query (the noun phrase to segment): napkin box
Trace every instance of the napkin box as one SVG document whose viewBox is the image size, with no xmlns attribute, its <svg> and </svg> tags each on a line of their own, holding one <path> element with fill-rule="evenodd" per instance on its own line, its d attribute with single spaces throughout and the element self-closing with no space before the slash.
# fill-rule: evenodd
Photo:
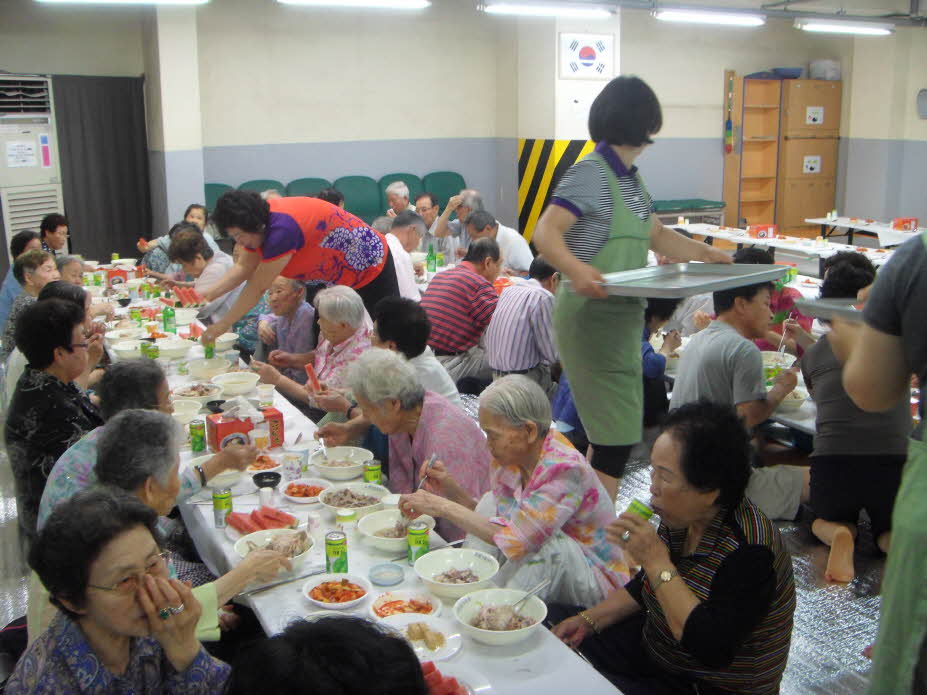
<svg viewBox="0 0 927 695">
<path fill-rule="evenodd" d="M 912 232 L 918 230 L 919 218 L 894 218 L 891 225 L 893 230 L 900 231 L 905 231 Z"/>
<path fill-rule="evenodd" d="M 749 225 L 747 228 L 747 232 L 750 237 L 761 239 L 774 239 L 777 235 L 777 225 L 773 224 L 765 224 L 761 225 Z"/>
<path fill-rule="evenodd" d="M 111 287 L 118 289 L 126 283 L 130 279 L 135 279 L 135 273 L 134 268 L 129 269 L 125 268 L 111 268 L 106 270 L 106 284 Z"/>
<path fill-rule="evenodd" d="M 245 443 L 249 443 L 248 433 L 255 427 L 250 419 L 227 418 L 222 414 L 209 414 L 206 419 L 206 437 L 209 448 L 213 452 L 217 452 L 236 440 Z M 267 428 L 270 434 L 270 448 L 282 447 L 284 441 L 284 428 L 283 415 L 278 409 L 271 407 L 262 410 Z"/>
</svg>

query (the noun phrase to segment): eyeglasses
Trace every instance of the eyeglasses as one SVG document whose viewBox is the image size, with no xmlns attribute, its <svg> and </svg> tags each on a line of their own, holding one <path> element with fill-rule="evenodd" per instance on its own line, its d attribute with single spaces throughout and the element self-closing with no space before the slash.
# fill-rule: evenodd
<svg viewBox="0 0 927 695">
<path fill-rule="evenodd" d="M 162 551 L 151 559 L 146 566 L 144 572 L 131 575 L 121 580 L 110 586 L 104 586 L 88 584 L 88 588 L 94 588 L 100 590 L 113 592 L 124 595 L 132 594 L 138 589 L 142 577 L 147 575 L 164 574 L 170 555 L 169 551 Z"/>
</svg>

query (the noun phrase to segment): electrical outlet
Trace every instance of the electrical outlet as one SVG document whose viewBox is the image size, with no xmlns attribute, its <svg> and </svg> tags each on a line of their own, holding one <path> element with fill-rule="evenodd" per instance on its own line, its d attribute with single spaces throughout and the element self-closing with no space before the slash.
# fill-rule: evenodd
<svg viewBox="0 0 927 695">
<path fill-rule="evenodd" d="M 821 156 L 805 156 L 803 159 L 803 174 L 818 174 L 821 170 Z"/>
<path fill-rule="evenodd" d="M 824 121 L 824 106 L 808 106 L 806 109 L 806 125 L 823 125 Z"/>
</svg>

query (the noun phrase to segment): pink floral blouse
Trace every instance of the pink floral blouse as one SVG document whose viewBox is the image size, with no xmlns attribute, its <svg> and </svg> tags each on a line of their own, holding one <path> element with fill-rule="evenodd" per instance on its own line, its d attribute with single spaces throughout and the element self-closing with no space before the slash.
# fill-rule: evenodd
<svg viewBox="0 0 927 695">
<path fill-rule="evenodd" d="M 366 326 L 362 326 L 349 338 L 335 347 L 327 339 L 321 339 L 319 344 L 315 351 L 313 366 L 319 381 L 331 388 L 341 388 L 346 385 L 347 373 L 349 367 L 362 353 L 371 347 L 369 330 Z"/>
<path fill-rule="evenodd" d="M 418 481 L 418 469 L 435 453 L 455 480 L 473 497 L 478 500 L 490 488 L 490 466 L 491 458 L 485 437 L 475 421 L 441 395 L 426 390 L 420 421 L 414 437 L 402 432 L 389 435 L 389 487 L 392 493 L 407 494 L 413 492 Z M 436 531 L 447 540 L 456 540 L 464 537 L 464 532 L 456 526 L 442 519 L 437 522 Z"/>
<path fill-rule="evenodd" d="M 515 466 L 503 466 L 493 460 L 492 473 L 492 487 L 497 507 L 497 516 L 490 520 L 501 528 L 493 537 L 494 543 L 509 560 L 517 560 L 536 552 L 557 530 L 561 530 L 579 544 L 604 594 L 623 586 L 629 579 L 628 568 L 619 547 L 605 538 L 605 527 L 616 518 L 615 510 L 597 476 L 584 457 L 560 433 L 550 432 L 545 440 L 540 459 L 526 486 L 522 487 L 520 470 Z"/>
</svg>

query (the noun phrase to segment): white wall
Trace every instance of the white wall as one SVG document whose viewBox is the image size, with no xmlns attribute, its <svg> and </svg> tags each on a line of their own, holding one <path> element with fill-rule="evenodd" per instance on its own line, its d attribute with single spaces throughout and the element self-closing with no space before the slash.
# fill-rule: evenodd
<svg viewBox="0 0 927 695">
<path fill-rule="evenodd" d="M 1 0 L 0 5 L 0 69 L 16 73 L 58 74 L 109 76 L 138 76 L 144 72 L 141 37 L 141 22 L 146 10 L 123 7 L 102 9 L 91 6 L 80 8 L 39 4 L 32 0 Z"/>
</svg>

